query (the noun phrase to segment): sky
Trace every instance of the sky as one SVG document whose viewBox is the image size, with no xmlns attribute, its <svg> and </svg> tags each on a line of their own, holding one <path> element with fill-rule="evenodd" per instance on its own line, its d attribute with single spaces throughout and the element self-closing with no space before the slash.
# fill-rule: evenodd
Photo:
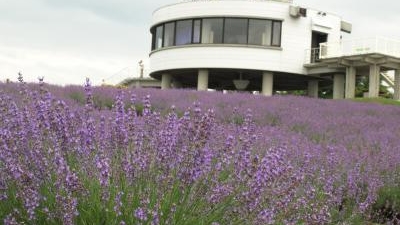
<svg viewBox="0 0 400 225">
<path fill-rule="evenodd" d="M 131 0 L 0 0 L 0 83 L 7 80 L 16 81 L 20 71 L 26 82 L 36 82 L 38 77 L 44 77 L 45 82 L 60 85 L 76 84 L 81 85 L 87 76 L 95 86 L 104 83 L 115 84 L 128 77 L 137 77 L 139 73 L 138 61 L 143 60 L 145 64 L 145 72 L 149 70 L 148 56 L 150 49 L 151 36 L 149 30 L 152 12 L 161 6 L 181 1 L 179 0 L 151 0 L 147 1 Z M 294 0 L 294 4 L 340 15 L 342 19 L 353 24 L 353 31 L 351 35 L 344 36 L 344 38 L 381 37 L 388 37 L 400 40 L 400 1 L 394 0 L 382 0 L 378 1 L 366 0 L 360 1 L 338 0 Z"/>
</svg>

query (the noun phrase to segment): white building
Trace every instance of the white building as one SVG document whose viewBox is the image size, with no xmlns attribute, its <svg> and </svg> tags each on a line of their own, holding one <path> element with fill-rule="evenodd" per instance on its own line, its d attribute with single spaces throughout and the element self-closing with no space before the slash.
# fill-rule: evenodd
<svg viewBox="0 0 400 225">
<path fill-rule="evenodd" d="M 365 45 L 364 40 L 346 45 L 341 32 L 351 32 L 351 24 L 343 21 L 341 17 L 330 13 L 296 6 L 289 0 L 191 0 L 161 7 L 154 12 L 151 29 L 152 39 L 152 49 L 150 55 L 150 76 L 161 81 L 162 89 L 177 87 L 195 87 L 199 90 L 216 89 L 227 90 L 234 89 L 259 91 L 265 95 L 272 95 L 274 91 L 295 90 L 308 90 L 309 96 L 317 97 L 319 88 L 332 88 L 334 98 L 354 97 L 356 76 L 370 75 L 370 97 L 378 96 L 380 71 L 392 69 L 400 69 L 400 43 L 384 40 L 393 45 L 389 52 L 378 51 L 378 44 Z M 399 72 L 396 73 L 395 95 L 399 99 Z"/>
</svg>

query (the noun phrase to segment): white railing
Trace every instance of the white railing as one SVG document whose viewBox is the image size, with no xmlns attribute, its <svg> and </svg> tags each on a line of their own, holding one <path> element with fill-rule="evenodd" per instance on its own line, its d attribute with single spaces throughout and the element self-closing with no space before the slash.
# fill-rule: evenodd
<svg viewBox="0 0 400 225">
<path fill-rule="evenodd" d="M 305 64 L 316 63 L 320 62 L 320 48 L 313 48 L 311 49 L 307 49 L 305 53 L 305 58 L 304 62 Z"/>
<path fill-rule="evenodd" d="M 378 53 L 396 57 L 400 58 L 400 41 L 392 39 L 386 38 L 379 37 L 375 38 L 368 38 L 349 40 L 345 40 L 340 42 L 334 43 L 329 42 L 320 44 L 320 59 L 331 58 L 339 57 L 344 56 L 358 55 L 372 53 Z"/>
<path fill-rule="evenodd" d="M 273 1 L 280 2 L 289 3 L 293 3 L 293 0 L 183 0 L 183 2 L 200 2 L 215 1 L 257 1 L 261 2 L 266 1 Z"/>
</svg>

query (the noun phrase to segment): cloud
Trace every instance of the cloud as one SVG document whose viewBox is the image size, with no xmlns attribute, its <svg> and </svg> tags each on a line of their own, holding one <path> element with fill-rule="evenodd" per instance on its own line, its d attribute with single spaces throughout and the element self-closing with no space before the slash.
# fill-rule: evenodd
<svg viewBox="0 0 400 225">
<path fill-rule="evenodd" d="M 159 1 L 143 1 L 121 0 L 106 1 L 102 0 L 71 0 L 67 1 L 63 0 L 42 0 L 45 4 L 51 7 L 61 9 L 80 9 L 88 11 L 106 19 L 114 20 L 123 23 L 135 24 L 139 24 L 148 23 L 151 17 L 151 11 L 161 4 Z"/>
<path fill-rule="evenodd" d="M 66 84 L 66 83 L 79 84 L 83 83 L 85 77 L 90 77 L 95 85 L 101 84 L 102 79 L 109 77 L 126 65 L 130 63 L 125 57 L 117 58 L 83 55 L 69 53 L 44 51 L 39 49 L 7 47 L 0 46 L 0 50 L 3 54 L 0 55 L 0 80 L 10 79 L 16 81 L 17 73 L 21 71 L 24 75 L 26 81 L 31 82 L 37 81 L 37 77 L 41 77 L 44 76 L 46 81 L 51 83 Z M 119 82 L 123 78 L 119 77 L 117 81 L 109 80 L 113 83 Z"/>
<path fill-rule="evenodd" d="M 68 83 L 81 84 L 86 76 L 91 76 L 95 84 L 100 84 L 101 80 L 114 74 L 122 68 L 135 67 L 138 61 L 147 57 L 150 46 L 150 35 L 146 25 L 123 23 L 86 9 L 79 7 L 52 7 L 41 1 L 28 1 L 26 5 L 20 0 L 15 0 L 0 5 L 0 81 L 9 78 L 14 79 L 21 69 L 28 81 L 36 81 L 38 76 L 44 76 L 47 82 L 63 84 Z M 125 78 L 116 76 L 109 79 L 110 83 L 116 83 Z M 134 76 L 137 74 L 133 73 L 125 75 Z"/>
<path fill-rule="evenodd" d="M 149 31 L 153 11 L 162 6 L 180 1 L 178 0 L 155 0 L 149 1 L 127 0 L 0 0 L 0 81 L 7 77 L 14 78 L 20 69 L 32 81 L 36 80 L 37 76 L 45 76 L 46 81 L 61 84 L 71 83 L 81 84 L 85 77 L 90 75 L 95 83 L 99 83 L 104 78 L 109 78 L 109 82 L 117 82 L 128 76 L 137 76 L 137 61 L 142 60 L 147 61 L 150 50 L 151 37 Z M 357 1 L 331 0 L 294 0 L 296 4 L 314 8 L 340 15 L 345 20 L 353 24 L 353 33 L 345 38 L 369 36 L 387 36 L 400 38 L 400 31 L 397 24 L 400 19 L 398 12 L 400 2 L 391 0 L 371 1 L 373 0 Z M 134 68 L 128 70 L 124 68 Z"/>
</svg>

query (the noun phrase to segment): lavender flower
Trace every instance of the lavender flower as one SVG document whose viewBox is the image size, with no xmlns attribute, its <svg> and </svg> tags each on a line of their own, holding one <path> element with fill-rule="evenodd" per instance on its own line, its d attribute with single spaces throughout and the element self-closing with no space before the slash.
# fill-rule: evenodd
<svg viewBox="0 0 400 225">
<path fill-rule="evenodd" d="M 144 208 L 138 207 L 136 210 L 135 208 L 134 215 L 139 221 L 145 221 L 149 218 L 147 218 L 147 213 Z"/>
<path fill-rule="evenodd" d="M 234 93 L 228 95 L 184 90 L 161 91 L 149 89 L 116 89 L 108 87 L 93 87 L 88 79 L 83 87 L 55 87 L 41 82 L 39 86 L 32 84 L 0 84 L 0 207 L 6 211 L 0 213 L 0 220 L 5 224 L 17 224 L 24 221 L 36 222 L 43 217 L 49 222 L 60 221 L 64 224 L 76 224 L 80 212 L 79 220 L 91 220 L 85 217 L 94 208 L 115 220 L 104 222 L 125 224 L 133 221 L 144 224 L 163 224 L 186 220 L 190 221 L 215 219 L 213 224 L 295 224 L 299 223 L 314 224 L 345 223 L 347 214 L 372 220 L 376 201 L 382 186 L 395 186 L 400 178 L 395 168 L 400 168 L 400 138 L 400 109 L 396 107 L 354 103 L 343 101 L 311 100 L 307 98 L 288 96 L 276 96 L 272 98 Z M 103 204 L 96 208 L 88 206 L 87 200 L 98 195 Z M 333 211 L 339 211 L 338 221 L 333 221 Z M 114 106 L 110 110 L 103 105 L 106 100 Z M 96 190 L 94 185 L 99 183 L 102 190 Z M 7 206 L 17 201 L 19 205 Z"/>
<path fill-rule="evenodd" d="M 121 198 L 124 193 L 122 192 L 118 192 L 114 200 L 114 208 L 113 208 L 115 213 L 117 216 L 121 216 L 122 215 L 121 208 L 123 204 L 121 200 Z"/>
</svg>

